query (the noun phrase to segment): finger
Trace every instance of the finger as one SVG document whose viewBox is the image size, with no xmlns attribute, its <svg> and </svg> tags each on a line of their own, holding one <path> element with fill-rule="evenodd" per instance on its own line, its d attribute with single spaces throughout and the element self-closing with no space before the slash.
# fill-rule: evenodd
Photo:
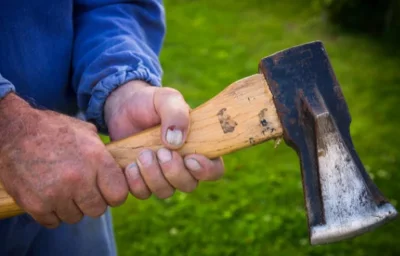
<svg viewBox="0 0 400 256">
<path fill-rule="evenodd" d="M 47 204 L 42 200 L 34 195 L 31 191 L 25 191 L 24 197 L 15 197 L 16 203 L 22 207 L 25 211 L 27 213 L 37 222 L 43 226 L 50 228 L 54 228 L 58 227 L 61 221 L 57 216 L 51 209 L 51 204 Z"/>
<path fill-rule="evenodd" d="M 157 151 L 157 157 L 164 176 L 171 185 L 175 188 L 181 191 L 186 192 L 192 192 L 197 186 L 198 182 L 190 173 L 185 166 L 182 157 L 176 152 L 171 152 L 169 149 L 162 148 Z"/>
<path fill-rule="evenodd" d="M 78 222 L 83 218 L 83 214 L 76 204 L 73 200 L 67 200 L 65 201 L 60 201 L 58 206 L 56 210 L 56 214 L 61 221 L 71 224 L 74 224 Z"/>
<path fill-rule="evenodd" d="M 157 161 L 153 151 L 149 150 L 143 150 L 139 155 L 137 163 L 139 167 L 140 172 L 146 184 L 153 194 L 154 193 L 157 197 L 163 199 L 167 198 L 173 195 L 174 191 L 173 187 L 170 185 L 163 175 L 159 165 Z"/>
<path fill-rule="evenodd" d="M 104 214 L 107 208 L 107 204 L 102 195 L 98 189 L 97 185 L 94 180 L 94 182 L 80 185 L 81 189 L 77 189 L 75 193 L 74 201 L 80 210 L 83 214 L 91 217 L 96 218 Z"/>
<path fill-rule="evenodd" d="M 179 92 L 171 88 L 160 88 L 155 92 L 154 99 L 154 104 L 155 108 L 161 119 L 161 138 L 164 144 L 167 148 L 174 149 L 181 147 L 186 138 L 189 127 L 189 111 L 190 109 L 183 97 Z"/>
<path fill-rule="evenodd" d="M 152 195 L 150 190 L 145 183 L 142 176 L 141 176 L 139 168 L 137 164 L 135 163 L 130 163 L 125 169 L 125 175 L 131 194 L 137 198 L 143 200 L 148 198 Z"/>
<path fill-rule="evenodd" d="M 37 214 L 27 212 L 30 214 L 33 219 L 41 225 L 47 228 L 52 229 L 56 228 L 60 225 L 61 221 L 54 212 L 53 212 L 46 214 Z"/>
<path fill-rule="evenodd" d="M 110 154 L 106 152 L 103 157 L 103 160 L 98 164 L 99 168 L 97 175 L 97 183 L 100 191 L 103 197 L 110 206 L 118 206 L 122 204 L 127 198 L 129 192 L 127 183 L 125 177 L 121 168 L 117 164 Z"/>
<path fill-rule="evenodd" d="M 222 177 L 224 173 L 224 166 L 222 158 L 213 159 L 211 160 L 202 155 L 193 154 L 185 157 L 184 161 L 186 167 L 190 170 L 192 175 L 198 180 L 209 181 L 218 179 Z"/>
</svg>

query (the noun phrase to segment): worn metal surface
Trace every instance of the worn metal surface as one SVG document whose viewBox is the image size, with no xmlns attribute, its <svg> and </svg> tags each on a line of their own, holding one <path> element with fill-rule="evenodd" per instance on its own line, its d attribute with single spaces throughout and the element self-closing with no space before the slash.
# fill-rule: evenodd
<svg viewBox="0 0 400 256">
<path fill-rule="evenodd" d="M 351 139 L 349 130 L 351 119 L 343 94 L 334 74 L 326 52 L 321 42 L 313 42 L 285 50 L 265 58 L 260 63 L 260 70 L 264 75 L 270 88 L 284 132 L 284 139 L 288 145 L 294 148 L 300 157 L 302 173 L 304 194 L 307 211 L 311 244 L 329 243 L 361 234 L 395 217 L 397 213 L 393 206 L 386 200 L 367 174 L 355 150 Z"/>
</svg>

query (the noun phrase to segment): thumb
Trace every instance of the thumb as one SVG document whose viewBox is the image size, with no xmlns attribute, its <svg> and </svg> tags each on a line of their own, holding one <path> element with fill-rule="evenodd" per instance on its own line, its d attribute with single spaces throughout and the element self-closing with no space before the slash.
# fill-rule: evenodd
<svg viewBox="0 0 400 256">
<path fill-rule="evenodd" d="M 185 101 L 181 93 L 174 89 L 165 87 L 163 88 L 159 88 L 155 91 L 154 98 L 154 105 L 155 109 L 159 116 L 161 120 L 161 139 L 166 147 L 172 149 L 177 149 L 181 147 L 186 139 L 189 129 L 190 124 L 189 111 L 190 109 L 188 105 Z"/>
</svg>

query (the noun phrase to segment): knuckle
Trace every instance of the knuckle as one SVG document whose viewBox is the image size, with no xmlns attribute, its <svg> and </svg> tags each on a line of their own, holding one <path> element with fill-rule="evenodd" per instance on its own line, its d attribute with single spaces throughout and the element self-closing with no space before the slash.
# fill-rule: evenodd
<svg viewBox="0 0 400 256">
<path fill-rule="evenodd" d="M 169 87 L 162 87 L 163 93 L 166 94 L 174 95 L 178 96 L 182 96 L 182 95 L 177 89 Z"/>
<path fill-rule="evenodd" d="M 35 209 L 31 208 L 33 209 L 26 210 L 30 217 L 38 223 L 43 226 L 47 228 L 55 228 L 60 224 L 60 220 L 53 214 L 50 212 L 46 212 Z"/>
<path fill-rule="evenodd" d="M 58 227 L 60 223 L 59 222 L 49 223 L 46 222 L 42 223 L 39 222 L 41 225 L 49 229 L 54 229 Z"/>
<path fill-rule="evenodd" d="M 89 136 L 84 139 L 84 142 L 81 147 L 81 150 L 84 157 L 88 157 L 92 158 L 97 159 L 101 158 L 104 154 L 106 152 L 105 147 L 101 140 L 98 137 L 94 136 Z"/>
<path fill-rule="evenodd" d="M 83 191 L 79 192 L 80 196 L 74 200 L 79 208 L 83 214 L 92 217 L 98 217 L 102 215 L 106 210 L 107 209 L 107 205 L 105 201 L 103 199 L 98 192 L 91 190 L 87 191 Z"/>
<path fill-rule="evenodd" d="M 107 202 L 108 202 L 110 206 L 115 207 L 120 205 L 125 202 L 126 198 L 127 200 L 128 193 L 129 193 L 127 189 L 126 190 L 122 190 L 118 193 L 113 193 L 113 195 L 109 195 L 107 198 Z"/>
<path fill-rule="evenodd" d="M 137 187 L 133 188 L 132 186 L 130 190 L 132 195 L 136 198 L 142 200 L 148 199 L 151 195 L 151 192 L 145 187 L 140 187 L 142 188 Z"/>
<path fill-rule="evenodd" d="M 105 213 L 107 209 L 107 205 L 105 204 L 101 204 L 103 205 L 100 205 L 93 207 L 85 212 L 85 214 L 91 217 L 96 218 L 100 217 L 101 216 Z"/>
<path fill-rule="evenodd" d="M 91 123 L 87 122 L 85 122 L 86 125 L 88 129 L 94 132 L 97 132 L 97 129 L 95 125 Z"/>
<path fill-rule="evenodd" d="M 22 208 L 24 208 L 26 212 L 27 212 L 34 216 L 43 216 L 47 214 L 47 211 L 44 203 L 38 202 L 34 203 L 28 202 L 22 202 Z"/>
<path fill-rule="evenodd" d="M 144 200 L 150 197 L 151 195 L 151 193 L 145 184 L 145 183 L 142 177 L 133 177 L 129 175 L 127 175 L 129 190 L 132 195 L 138 199 Z"/>
<path fill-rule="evenodd" d="M 44 188 L 41 193 L 42 193 L 42 199 L 47 202 L 53 201 L 58 198 L 57 197 L 59 193 L 58 194 L 58 189 L 54 186 L 51 186 Z"/>
<path fill-rule="evenodd" d="M 102 158 L 104 154 L 104 150 L 102 150 L 102 148 L 97 145 L 99 143 L 92 141 L 94 142 L 89 142 L 83 151 L 84 156 L 89 159 L 96 160 L 96 161 Z"/>
<path fill-rule="evenodd" d="M 216 180 L 220 179 L 223 175 L 225 170 L 218 168 L 207 167 L 205 171 L 206 176 L 205 179 L 210 180 Z"/>
<path fill-rule="evenodd" d="M 198 181 L 191 181 L 193 182 L 188 182 L 184 184 L 180 190 L 183 192 L 188 193 L 192 192 L 196 189 L 198 185 Z"/>
<path fill-rule="evenodd" d="M 68 184 L 73 184 L 80 183 L 83 179 L 83 175 L 80 171 L 73 169 L 68 169 L 63 172 L 63 177 L 62 177 L 64 182 Z"/>
<path fill-rule="evenodd" d="M 163 99 L 162 103 L 164 104 L 162 105 L 173 105 L 180 104 L 178 105 L 182 107 L 184 106 L 188 108 L 190 108 L 189 107 L 185 101 L 183 95 L 177 90 L 173 88 L 166 87 L 164 88 L 160 88 L 159 93 L 160 91 L 160 93 L 159 97 Z"/>
<path fill-rule="evenodd" d="M 169 168 L 165 167 L 162 169 L 164 175 L 168 181 L 179 179 L 181 172 L 182 174 L 182 169 L 170 167 Z"/>
<path fill-rule="evenodd" d="M 176 190 L 168 188 L 164 188 L 162 189 L 156 189 L 154 192 L 154 193 L 158 198 L 162 199 L 166 199 L 174 195 L 175 191 Z"/>
<path fill-rule="evenodd" d="M 37 214 L 33 212 L 28 212 L 29 215 L 37 222 L 41 225 L 47 228 L 52 229 L 53 229 L 59 226 L 60 222 L 60 221 L 54 214 L 49 212 L 49 213 L 44 214 L 44 213 Z"/>
<path fill-rule="evenodd" d="M 110 156 L 104 156 L 102 159 L 101 164 L 102 162 L 102 167 L 105 171 L 106 170 L 111 173 L 122 173 L 122 169 L 120 168 L 114 159 Z"/>
<path fill-rule="evenodd" d="M 79 222 L 83 217 L 83 215 L 81 214 L 77 215 L 71 216 L 70 217 L 63 219 L 63 221 L 69 224 L 75 224 Z"/>
<path fill-rule="evenodd" d="M 141 200 L 145 200 L 149 198 L 151 195 L 151 193 L 147 191 L 143 191 L 139 192 L 132 192 L 132 195 L 136 198 Z"/>
<path fill-rule="evenodd" d="M 121 169 L 117 166 L 113 159 L 105 164 L 105 169 L 100 172 L 105 175 L 99 175 L 99 185 L 103 196 L 106 201 L 109 205 L 113 207 L 121 205 L 127 199 L 129 192 L 129 187 L 126 179 Z"/>
<path fill-rule="evenodd" d="M 74 224 L 79 222 L 83 217 L 83 214 L 77 209 L 65 209 L 65 208 L 58 211 L 57 210 L 57 215 L 59 218 L 61 220 L 66 223 L 70 224 Z"/>
</svg>

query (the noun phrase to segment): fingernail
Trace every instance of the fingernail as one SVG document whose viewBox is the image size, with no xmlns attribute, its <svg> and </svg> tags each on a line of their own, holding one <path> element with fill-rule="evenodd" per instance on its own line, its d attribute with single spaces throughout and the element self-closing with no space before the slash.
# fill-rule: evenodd
<svg viewBox="0 0 400 256">
<path fill-rule="evenodd" d="M 136 179 L 139 177 L 139 171 L 138 167 L 136 163 L 132 163 L 130 164 L 126 167 L 126 168 L 125 172 L 128 173 L 131 178 Z"/>
<path fill-rule="evenodd" d="M 178 146 L 182 144 L 183 134 L 181 130 L 172 128 L 168 128 L 166 135 L 166 141 L 171 145 Z"/>
<path fill-rule="evenodd" d="M 153 156 L 152 151 L 148 150 L 144 150 L 146 151 L 141 152 L 138 158 L 138 159 L 142 165 L 148 166 L 148 165 L 152 164 L 153 160 Z"/>
<path fill-rule="evenodd" d="M 162 148 L 157 151 L 157 156 L 160 162 L 163 163 L 170 161 L 172 159 L 172 155 L 170 151 L 168 149 Z"/>
<path fill-rule="evenodd" d="M 197 160 L 190 158 L 186 160 L 185 159 L 185 164 L 187 168 L 188 168 L 192 171 L 197 171 L 201 169 L 201 167 Z"/>
</svg>

